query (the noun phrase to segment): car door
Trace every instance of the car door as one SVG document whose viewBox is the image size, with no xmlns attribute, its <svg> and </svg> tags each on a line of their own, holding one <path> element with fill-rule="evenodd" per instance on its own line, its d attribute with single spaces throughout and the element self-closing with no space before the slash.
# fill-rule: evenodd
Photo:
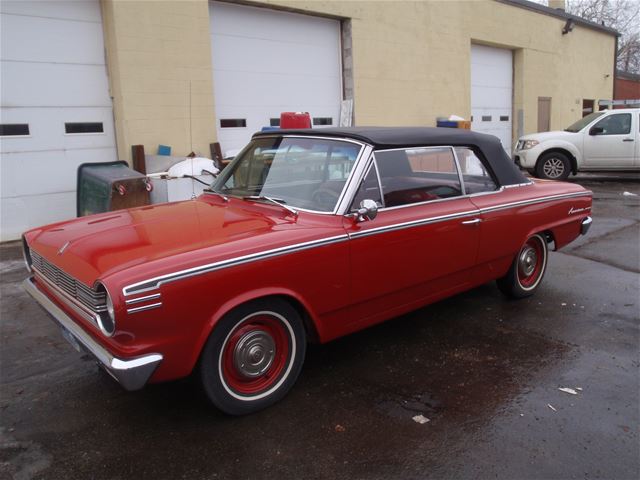
<svg viewBox="0 0 640 480">
<path fill-rule="evenodd" d="M 585 131 L 584 142 L 584 167 L 602 169 L 617 169 L 634 166 L 635 146 L 638 128 L 633 128 L 634 117 L 631 113 L 626 112 L 622 113 L 612 113 L 599 120 Z"/>
<path fill-rule="evenodd" d="M 345 227 L 350 239 L 352 318 L 354 323 L 372 323 L 464 289 L 472 284 L 478 244 L 478 210 L 463 193 L 453 151 L 449 146 L 377 151 L 352 203 L 351 212 L 355 211 L 364 199 L 375 200 L 379 207 L 377 217 L 372 220 L 357 219 L 355 215 L 345 217 Z"/>
</svg>

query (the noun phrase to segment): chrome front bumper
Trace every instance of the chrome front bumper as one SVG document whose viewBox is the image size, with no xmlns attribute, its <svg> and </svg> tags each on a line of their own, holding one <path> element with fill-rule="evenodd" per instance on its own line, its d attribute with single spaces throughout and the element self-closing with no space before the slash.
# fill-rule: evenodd
<svg viewBox="0 0 640 480">
<path fill-rule="evenodd" d="M 582 235 L 586 235 L 590 228 L 592 223 L 592 217 L 588 216 L 581 222 L 581 233 Z"/>
<path fill-rule="evenodd" d="M 63 330 L 63 335 L 71 344 L 84 350 L 93 356 L 103 368 L 127 390 L 131 391 L 143 388 L 164 357 L 159 354 L 150 354 L 135 358 L 126 360 L 115 357 L 98 343 L 40 290 L 33 281 L 33 276 L 23 281 L 23 287 L 44 309 Z"/>
</svg>

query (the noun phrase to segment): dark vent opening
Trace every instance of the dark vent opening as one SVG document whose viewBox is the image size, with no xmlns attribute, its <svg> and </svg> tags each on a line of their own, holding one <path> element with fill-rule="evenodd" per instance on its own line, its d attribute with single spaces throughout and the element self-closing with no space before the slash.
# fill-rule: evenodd
<svg viewBox="0 0 640 480">
<path fill-rule="evenodd" d="M 280 125 L 280 118 L 271 118 L 270 121 L 270 126 L 273 127 L 279 127 Z"/>
<path fill-rule="evenodd" d="M 333 121 L 332 117 L 314 117 L 313 120 L 313 125 L 317 125 L 321 126 L 326 125 L 332 125 Z"/>
<path fill-rule="evenodd" d="M 65 125 L 65 132 L 68 134 L 96 133 L 104 133 L 103 124 L 102 122 L 66 122 Z"/>
<path fill-rule="evenodd" d="M 246 127 L 246 119 L 222 119 L 221 118 L 220 123 L 221 128 L 231 128 Z"/>
<path fill-rule="evenodd" d="M 26 136 L 30 135 L 29 126 L 28 124 L 0 124 L 0 136 Z"/>
</svg>

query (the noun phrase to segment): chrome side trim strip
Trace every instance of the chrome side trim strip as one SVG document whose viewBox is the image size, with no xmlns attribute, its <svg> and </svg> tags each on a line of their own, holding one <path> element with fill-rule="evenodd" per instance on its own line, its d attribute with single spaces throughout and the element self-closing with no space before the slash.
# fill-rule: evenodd
<svg viewBox="0 0 640 480">
<path fill-rule="evenodd" d="M 127 309 L 127 313 L 130 314 L 136 313 L 152 309 L 158 308 L 162 306 L 162 302 L 158 302 L 158 303 L 151 304 L 133 308 Z"/>
<path fill-rule="evenodd" d="M 480 212 L 476 209 L 457 213 L 417 220 L 375 228 L 349 234 L 349 238 L 359 238 L 372 235 L 421 226 L 439 222 L 476 215 Z"/>
<path fill-rule="evenodd" d="M 515 188 L 529 186 L 534 185 L 534 182 L 530 181 L 526 183 L 514 184 L 506 185 L 502 188 L 507 188 L 507 189 L 511 188 Z"/>
<path fill-rule="evenodd" d="M 285 254 L 292 253 L 313 248 L 341 242 L 348 240 L 348 235 L 345 234 L 318 240 L 315 240 L 278 248 L 212 263 L 156 277 L 129 285 L 123 288 L 123 295 L 128 296 L 138 293 L 147 292 L 159 288 L 162 284 L 189 277 L 203 274 L 255 261 L 271 258 Z"/>
<path fill-rule="evenodd" d="M 268 250 L 187 269 L 153 278 L 125 286 L 122 291 L 125 296 L 157 290 L 162 284 L 231 267 L 313 248 L 341 242 L 356 238 L 433 223 L 515 207 L 547 202 L 567 198 L 586 196 L 592 196 L 591 192 L 577 192 L 568 194 L 561 194 L 508 203 L 485 208 L 465 211 L 447 215 L 422 219 L 375 228 L 364 231 L 341 235 Z M 410 204 L 409 206 L 415 206 L 421 204 Z M 453 197 L 457 199 L 464 197 Z"/>
<path fill-rule="evenodd" d="M 140 303 L 146 301 L 153 300 L 157 299 L 161 297 L 161 293 L 155 293 L 157 294 L 153 294 L 132 299 L 126 300 L 126 305 L 130 305 Z"/>
<path fill-rule="evenodd" d="M 518 206 L 522 206 L 534 204 L 539 203 L 544 203 L 550 201 L 568 198 L 587 196 L 591 197 L 593 195 L 589 192 L 575 192 L 577 193 L 564 194 L 560 194 L 528 200 L 517 201 L 485 208 L 479 210 L 481 213 L 485 213 L 509 208 Z"/>
<path fill-rule="evenodd" d="M 40 290 L 34 282 L 32 277 L 28 277 L 22 284 L 27 293 L 41 306 L 62 329 L 76 340 L 82 349 L 90 353 L 111 376 L 117 380 L 126 390 L 137 390 L 143 387 L 147 382 L 163 359 L 163 355 L 158 353 L 151 353 L 139 357 L 127 359 L 117 358 L 95 340 L 70 317 L 66 313 L 50 300 L 48 296 Z"/>
</svg>

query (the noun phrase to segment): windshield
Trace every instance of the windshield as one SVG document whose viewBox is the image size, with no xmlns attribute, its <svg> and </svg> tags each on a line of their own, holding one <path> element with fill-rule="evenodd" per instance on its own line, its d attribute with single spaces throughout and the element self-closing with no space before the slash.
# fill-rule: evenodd
<svg viewBox="0 0 640 480">
<path fill-rule="evenodd" d="M 597 111 L 599 112 L 594 112 L 584 117 L 576 122 L 565 129 L 565 131 L 576 133 L 583 129 L 587 125 L 597 118 L 607 112 L 604 111 Z"/>
<path fill-rule="evenodd" d="M 361 148 L 358 144 L 337 140 L 310 138 L 278 137 L 266 137 L 253 140 L 221 174 L 211 187 L 213 191 L 221 194 L 242 197 L 269 197 L 288 206 L 323 212 L 333 212 L 341 193 L 352 170 Z"/>
</svg>

